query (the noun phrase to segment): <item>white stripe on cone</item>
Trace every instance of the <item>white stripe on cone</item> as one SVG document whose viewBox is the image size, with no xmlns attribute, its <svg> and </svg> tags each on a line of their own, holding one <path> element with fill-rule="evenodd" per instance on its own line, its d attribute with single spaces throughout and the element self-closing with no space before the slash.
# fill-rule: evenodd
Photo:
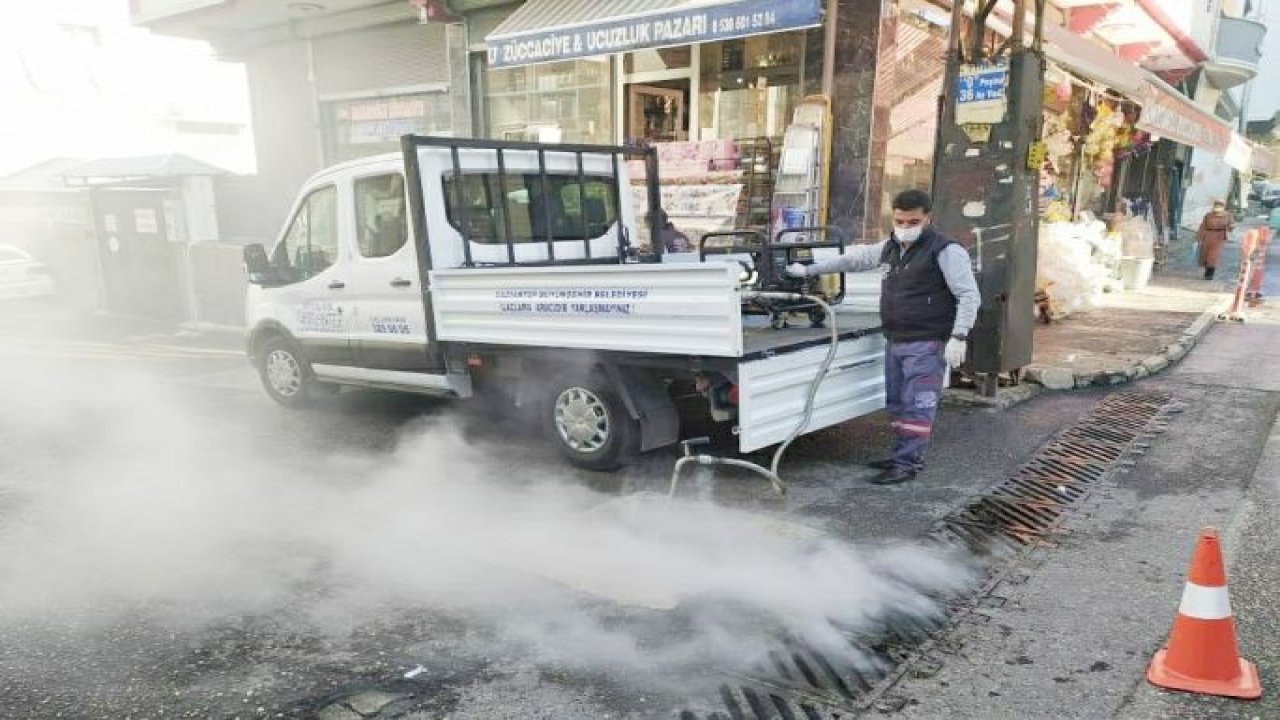
<svg viewBox="0 0 1280 720">
<path fill-rule="evenodd" d="M 1179 608 L 1179 613 L 1187 617 L 1204 620 L 1220 620 L 1232 617 L 1228 591 L 1226 587 L 1209 587 L 1187 582 Z"/>
</svg>

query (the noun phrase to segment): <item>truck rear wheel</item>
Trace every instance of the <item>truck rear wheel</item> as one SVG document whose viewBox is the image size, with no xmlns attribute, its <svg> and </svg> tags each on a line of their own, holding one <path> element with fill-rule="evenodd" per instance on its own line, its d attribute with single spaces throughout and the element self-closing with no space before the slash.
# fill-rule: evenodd
<svg viewBox="0 0 1280 720">
<path fill-rule="evenodd" d="M 576 467 L 596 471 L 611 471 L 623 466 L 637 451 L 639 440 L 638 422 L 630 416 L 617 391 L 597 372 L 579 376 L 563 376 L 552 383 L 542 414 L 545 434 L 565 459 Z"/>
</svg>

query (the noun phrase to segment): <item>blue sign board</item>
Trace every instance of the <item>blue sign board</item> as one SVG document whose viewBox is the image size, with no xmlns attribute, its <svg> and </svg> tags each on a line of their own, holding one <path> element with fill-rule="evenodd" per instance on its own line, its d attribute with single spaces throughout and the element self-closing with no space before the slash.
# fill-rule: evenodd
<svg viewBox="0 0 1280 720">
<path fill-rule="evenodd" d="M 957 78 L 956 95 L 956 102 L 962 104 L 1005 100 L 1009 71 L 1007 61 L 1002 59 L 996 62 L 962 66 Z"/>
<path fill-rule="evenodd" d="M 489 66 L 497 68 L 612 54 L 643 49 L 715 41 L 766 33 L 812 27 L 821 24 L 821 0 L 738 0 L 729 2 L 681 7 L 619 19 L 597 21 L 577 27 L 533 31 L 487 38 Z"/>
</svg>

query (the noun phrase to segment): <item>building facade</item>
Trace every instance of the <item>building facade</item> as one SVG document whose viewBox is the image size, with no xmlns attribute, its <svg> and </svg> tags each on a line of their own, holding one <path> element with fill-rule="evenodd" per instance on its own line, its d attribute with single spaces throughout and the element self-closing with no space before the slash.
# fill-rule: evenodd
<svg viewBox="0 0 1280 720">
<path fill-rule="evenodd" d="M 198 0 L 138 0 L 133 20 L 158 32 L 210 41 L 221 57 L 245 62 L 249 79 L 261 190 L 253 213 L 266 234 L 281 223 L 294 189 L 307 175 L 330 163 L 393 149 L 403 132 L 546 141 L 613 143 L 640 141 L 660 145 L 664 185 L 705 188 L 663 194 L 678 223 L 716 216 L 715 228 L 742 222 L 769 184 L 752 185 L 757 165 L 772 177 L 781 165 L 780 143 L 798 102 L 820 93 L 830 99 L 834 115 L 828 219 L 858 238 L 882 234 L 890 198 L 900 189 L 930 186 L 949 32 L 950 2 L 926 0 L 727 0 L 710 4 L 677 0 L 523 0 L 330 0 L 277 4 Z M 1230 123 L 1232 90 L 1256 74 L 1258 27 L 1245 0 L 1092 2 L 1053 0 L 1046 16 L 1046 55 L 1094 99 L 1111 94 L 1160 148 L 1159 161 L 1124 158 L 1093 201 L 1101 214 L 1114 209 L 1120 196 L 1141 191 L 1157 168 L 1176 191 L 1220 193 L 1219 168 L 1243 172 L 1251 167 L 1249 148 Z M 1007 7 L 994 7 L 992 43 L 1014 31 Z M 743 185 L 735 198 L 721 186 Z"/>
</svg>

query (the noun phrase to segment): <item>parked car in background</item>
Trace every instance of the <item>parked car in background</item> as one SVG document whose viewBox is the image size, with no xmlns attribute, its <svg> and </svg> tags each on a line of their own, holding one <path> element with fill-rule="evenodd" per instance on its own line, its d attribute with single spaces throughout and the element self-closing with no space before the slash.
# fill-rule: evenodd
<svg viewBox="0 0 1280 720">
<path fill-rule="evenodd" d="M 1280 184 L 1271 184 L 1263 191 L 1260 202 L 1265 209 L 1272 209 L 1280 206 Z"/>
<path fill-rule="evenodd" d="M 44 264 L 33 258 L 22 249 L 9 245 L 0 244 L 0 300 L 9 299 L 49 296 L 55 294 L 56 288 L 53 278 Z"/>
<path fill-rule="evenodd" d="M 1253 201 L 1260 201 L 1270 184 L 1264 179 L 1255 179 L 1251 181 L 1248 196 L 1248 200 Z"/>
</svg>

